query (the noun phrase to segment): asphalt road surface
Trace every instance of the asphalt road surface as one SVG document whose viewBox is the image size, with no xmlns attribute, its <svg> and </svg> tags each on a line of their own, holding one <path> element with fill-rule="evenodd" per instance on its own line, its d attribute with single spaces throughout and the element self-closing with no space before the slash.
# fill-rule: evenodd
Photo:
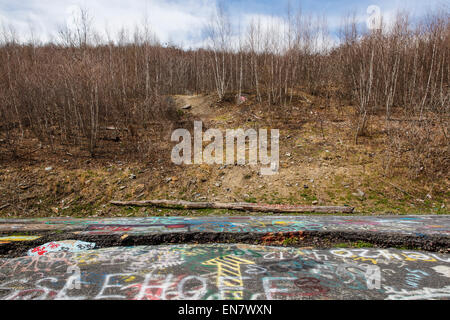
<svg viewBox="0 0 450 320">
<path fill-rule="evenodd" d="M 449 249 L 450 216 L 398 216 L 394 217 L 322 216 L 268 216 L 264 217 L 164 217 L 97 219 L 73 219 L 65 218 L 0 220 L 0 300 L 34 299 L 139 300 L 145 299 L 154 300 L 300 300 L 317 299 L 321 300 L 434 299 L 450 299 L 450 258 Z M 371 238 L 391 242 L 400 239 L 408 243 L 433 247 L 437 242 L 441 253 L 428 251 L 372 248 L 338 248 L 320 249 L 303 245 L 309 231 L 316 237 L 335 235 L 345 238 L 349 233 L 361 239 Z M 233 239 L 263 239 L 264 245 L 243 244 L 238 241 L 225 244 L 213 241 L 227 234 Z M 285 245 L 294 240 L 297 247 L 274 246 L 280 238 Z M 171 243 L 177 236 L 191 244 Z M 196 242 L 203 237 L 210 237 L 203 243 Z"/>
<path fill-rule="evenodd" d="M 236 244 L 218 245 L 181 245 L 118 247 L 76 252 L 56 252 L 42 255 L 0 259 L 0 299 L 10 300 L 23 299 L 105 299 L 194 300 L 209 299 L 232 300 L 321 299 L 353 300 L 378 299 L 450 299 L 450 255 L 389 249 L 347 249 L 339 248 L 324 250 L 308 248 L 289 248 Z"/>
<path fill-rule="evenodd" d="M 160 233 L 189 232 L 214 232 L 218 233 L 227 232 L 235 233 L 252 232 L 258 233 L 308 231 L 368 231 L 380 233 L 393 233 L 409 235 L 450 235 L 450 216 L 341 216 L 325 216 L 254 216 L 188 217 L 155 217 L 133 218 L 93 218 L 81 219 L 59 218 L 19 219 L 0 219 L 0 233 L 30 231 L 34 232 L 56 230 L 72 232 L 78 231 L 85 235 L 110 234 L 137 234 Z"/>
</svg>

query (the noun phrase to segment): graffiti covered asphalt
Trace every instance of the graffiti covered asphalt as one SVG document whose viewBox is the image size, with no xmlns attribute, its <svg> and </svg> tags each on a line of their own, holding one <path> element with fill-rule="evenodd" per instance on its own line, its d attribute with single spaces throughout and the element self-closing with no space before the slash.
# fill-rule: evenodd
<svg viewBox="0 0 450 320">
<path fill-rule="evenodd" d="M 450 299 L 450 260 L 449 249 L 450 216 L 397 216 L 393 217 L 323 216 L 290 216 L 234 217 L 167 217 L 84 219 L 54 218 L 42 219 L 0 219 L 0 299 L 246 299 Z M 309 247 L 305 239 L 309 233 L 319 238 L 336 234 L 344 238 L 350 234 L 357 234 L 355 239 L 370 240 L 385 239 L 388 249 L 352 249 L 348 248 L 320 249 L 316 246 Z M 433 247 L 435 243 L 442 253 L 392 249 L 391 245 L 401 243 Z M 298 241 L 296 248 L 277 247 L 279 237 L 289 246 L 293 240 Z M 219 244 L 225 235 L 230 235 L 226 243 Z M 265 246 L 250 245 L 262 242 Z"/>
<path fill-rule="evenodd" d="M 239 244 L 215 245 L 186 245 L 117 247 L 76 252 L 55 252 L 40 256 L 28 256 L 10 259 L 0 259 L 0 299 L 12 300 L 21 299 L 99 299 L 202 300 L 210 299 L 233 300 L 335 299 L 339 300 L 354 299 L 360 300 L 371 299 L 450 299 L 450 255 L 390 249 L 335 249 L 319 250 L 308 248 L 287 248 Z"/>
<path fill-rule="evenodd" d="M 240 243 L 274 245 L 284 244 L 325 248 L 335 244 L 362 241 L 386 248 L 395 247 L 433 251 L 448 252 L 450 241 L 450 217 L 446 216 L 301 216 L 264 216 L 178 217 L 165 217 L 123 218 L 91 218 L 81 219 L 59 218 L 23 219 L 0 219 L 0 256 L 19 256 L 30 249 L 53 241 L 76 240 L 96 243 L 98 248 L 118 246 L 145 245 L 156 245 L 168 243 Z"/>
<path fill-rule="evenodd" d="M 54 230 L 75 232 L 86 235 L 119 234 L 138 234 L 188 232 L 231 233 L 270 233 L 308 231 L 331 231 L 354 232 L 363 231 L 381 233 L 394 233 L 408 235 L 422 235 L 426 236 L 437 235 L 450 236 L 450 216 L 286 216 L 242 217 L 232 216 L 230 217 L 156 217 L 134 218 L 107 218 L 103 219 L 97 218 L 82 219 L 60 218 L 23 219 L 0 219 L 0 233 L 49 231 Z"/>
</svg>

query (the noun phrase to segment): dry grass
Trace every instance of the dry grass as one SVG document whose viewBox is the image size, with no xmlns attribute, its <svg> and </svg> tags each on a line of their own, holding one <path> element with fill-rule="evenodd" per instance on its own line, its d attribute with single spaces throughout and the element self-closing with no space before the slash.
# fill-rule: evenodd
<svg viewBox="0 0 450 320">
<path fill-rule="evenodd" d="M 115 43 L 98 38 L 86 13 L 82 12 L 78 34 L 72 30 L 61 30 L 59 42 L 45 45 L 18 43 L 9 30 L 2 30 L 0 40 L 0 190 L 2 201 L 11 204 L 1 211 L 1 215 L 94 214 L 109 214 L 120 210 L 107 207 L 108 200 L 133 198 L 139 196 L 151 198 L 210 199 L 301 203 L 346 204 L 354 206 L 361 212 L 429 212 L 447 213 L 449 194 L 449 76 L 450 28 L 448 10 L 437 11 L 412 24 L 406 14 L 398 15 L 392 26 L 376 31 L 359 30 L 357 20 L 348 20 L 342 27 L 340 44 L 331 50 L 319 44 L 328 31 L 326 22 L 315 24 L 301 13 L 289 15 L 285 22 L 290 28 L 279 30 L 275 24 L 264 29 L 256 20 L 249 25 L 239 44 L 229 41 L 230 31 L 226 15 L 222 11 L 210 25 L 210 49 L 190 50 L 161 46 L 144 27 L 135 31 L 132 38 L 126 38 L 126 33 Z M 263 127 L 281 129 L 281 174 L 274 177 L 258 177 L 256 168 L 234 166 L 223 169 L 199 166 L 177 167 L 170 163 L 170 134 L 174 128 L 191 129 L 195 118 L 204 120 L 205 126 L 225 129 Z M 194 108 L 188 112 L 175 108 L 188 103 Z M 238 106 L 237 100 L 243 94 L 249 99 Z M 138 176 L 136 180 L 127 178 L 131 171 Z M 353 195 L 364 192 L 364 197 Z M 54 170 L 44 171 L 50 165 Z"/>
<path fill-rule="evenodd" d="M 159 156 L 144 162 L 81 158 L 65 156 L 68 162 L 64 163 L 58 155 L 49 156 L 44 153 L 34 155 L 35 162 L 27 165 L 20 163 L 8 165 L 0 171 L 0 194 L 10 202 L 11 206 L 1 211 L 1 216 L 142 216 L 148 214 L 193 214 L 190 212 L 170 212 L 166 210 L 117 208 L 107 205 L 110 200 L 120 200 L 166 198 L 170 199 L 236 201 L 302 204 L 309 205 L 316 201 L 323 205 L 348 205 L 356 207 L 358 213 L 368 214 L 399 213 L 449 213 L 449 178 L 442 175 L 439 180 L 410 177 L 406 179 L 404 174 L 408 172 L 408 159 L 397 160 L 397 174 L 387 174 L 384 160 L 386 135 L 381 128 L 385 123 L 383 117 L 373 120 L 372 134 L 359 146 L 354 145 L 351 125 L 348 120 L 340 121 L 342 109 L 334 114 L 327 112 L 328 118 L 321 124 L 316 121 L 307 121 L 299 128 L 291 128 L 287 119 L 281 128 L 280 153 L 280 174 L 276 176 L 258 176 L 259 168 L 235 166 L 223 168 L 219 166 L 196 165 L 179 167 L 170 163 L 171 144 L 162 145 Z M 227 103 L 215 104 L 214 96 L 198 96 L 188 97 L 178 96 L 179 106 L 192 102 L 192 118 L 197 118 L 196 111 L 208 116 L 205 125 L 224 129 L 232 127 L 265 127 L 271 116 L 270 112 L 254 112 L 259 106 L 250 101 L 245 105 L 238 106 Z M 252 118 L 254 122 L 247 121 L 251 114 L 258 114 L 262 120 Z M 217 213 L 226 215 L 231 213 L 206 210 L 203 214 Z M 321 113 L 320 107 L 310 107 L 313 112 Z M 364 191 L 364 197 L 357 196 L 358 190 Z M 54 169 L 49 172 L 44 170 L 50 165 Z M 315 99 L 310 96 L 314 104 L 320 104 Z M 305 107 L 300 104 L 294 108 Z"/>
</svg>

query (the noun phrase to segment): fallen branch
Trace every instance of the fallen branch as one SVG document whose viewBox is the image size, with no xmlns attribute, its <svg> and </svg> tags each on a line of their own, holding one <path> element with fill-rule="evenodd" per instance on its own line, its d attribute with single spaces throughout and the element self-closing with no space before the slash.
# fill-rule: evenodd
<svg viewBox="0 0 450 320">
<path fill-rule="evenodd" d="M 106 127 L 102 127 L 100 128 L 101 130 L 112 131 L 129 131 L 129 129 L 127 128 L 121 128 L 110 126 Z"/>
<path fill-rule="evenodd" d="M 243 203 L 242 202 L 234 203 L 204 202 L 174 201 L 170 200 L 147 200 L 143 201 L 111 201 L 110 204 L 118 206 L 127 206 L 146 207 L 153 206 L 162 208 L 183 209 L 223 209 L 244 211 L 259 212 L 288 213 L 299 213 L 303 212 L 322 213 L 353 213 L 354 208 L 350 207 L 328 206 L 310 206 L 288 205 L 273 205 L 265 204 Z"/>
<path fill-rule="evenodd" d="M 411 194 L 405 191 L 399 187 L 389 182 L 387 182 L 388 184 L 402 192 L 408 196 L 412 198 L 414 198 Z"/>
<path fill-rule="evenodd" d="M 412 195 L 399 187 L 388 181 L 382 179 L 378 179 L 381 181 L 390 185 L 396 189 L 400 191 L 406 195 L 412 198 L 415 198 Z"/>
<path fill-rule="evenodd" d="M 0 210 L 2 210 L 10 206 L 10 205 L 8 202 L 7 204 L 0 206 Z"/>
</svg>

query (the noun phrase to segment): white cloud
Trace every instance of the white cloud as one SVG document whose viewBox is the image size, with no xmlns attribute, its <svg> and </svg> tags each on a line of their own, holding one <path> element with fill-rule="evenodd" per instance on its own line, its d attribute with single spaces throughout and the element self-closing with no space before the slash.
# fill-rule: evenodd
<svg viewBox="0 0 450 320">
<path fill-rule="evenodd" d="M 30 26 L 33 26 L 33 33 L 44 41 L 56 38 L 58 29 L 62 26 L 66 26 L 72 14 L 74 8 L 80 7 L 87 8 L 93 17 L 95 29 L 104 33 L 106 27 L 113 38 L 123 26 L 132 32 L 135 26 L 141 24 L 146 16 L 153 31 L 162 42 L 171 42 L 184 47 L 199 47 L 204 44 L 203 29 L 215 11 L 216 2 L 220 1 L 228 4 L 223 0 L 72 0 L 0 0 L 0 24 L 9 25 L 14 25 L 23 40 L 27 40 L 30 36 Z M 317 15 L 325 15 L 333 38 L 328 39 L 333 40 L 337 36 L 333 33 L 339 28 L 345 15 L 354 11 L 358 20 L 364 24 L 367 18 L 366 3 L 374 4 L 380 7 L 386 23 L 394 20 L 397 9 L 409 10 L 412 16 L 418 17 L 427 11 L 448 0 L 430 0 L 426 3 L 421 0 L 389 0 L 357 1 L 343 0 L 339 2 L 324 1 L 322 6 L 314 12 L 308 11 L 313 4 L 317 4 L 316 0 L 303 0 L 304 15 L 313 15 L 313 22 Z M 255 6 L 255 0 L 245 0 L 238 6 L 229 8 L 230 16 L 235 31 L 233 43 L 237 41 L 239 25 L 241 34 L 245 34 L 248 25 L 252 20 L 261 22 L 262 31 L 271 26 L 286 27 L 284 20 L 279 16 L 272 16 L 268 14 L 272 9 L 281 7 L 281 1 L 275 1 L 262 11 Z"/>
<path fill-rule="evenodd" d="M 95 29 L 101 32 L 107 27 L 112 35 L 116 35 L 123 26 L 133 32 L 136 25 L 141 25 L 146 17 L 152 29 L 163 42 L 170 41 L 178 44 L 183 43 L 187 45 L 198 43 L 201 39 L 203 27 L 210 17 L 215 7 L 215 0 L 130 0 L 126 1 L 116 0 L 98 0 L 94 1 L 72 0 L 26 0 L 22 2 L 6 0 L 0 0 L 0 23 L 7 25 L 14 25 L 21 36 L 21 41 L 29 37 L 29 25 L 33 25 L 35 33 L 43 40 L 48 40 L 51 34 L 56 35 L 58 29 L 62 26 L 70 25 L 71 18 L 75 9 L 81 7 L 87 9 L 93 18 Z"/>
</svg>

